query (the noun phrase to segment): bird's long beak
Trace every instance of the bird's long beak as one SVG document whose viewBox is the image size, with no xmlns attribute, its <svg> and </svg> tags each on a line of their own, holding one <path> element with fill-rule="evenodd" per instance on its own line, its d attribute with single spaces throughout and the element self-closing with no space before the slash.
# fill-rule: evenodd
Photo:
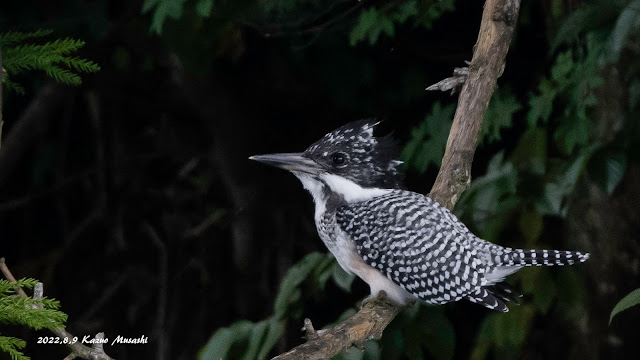
<svg viewBox="0 0 640 360">
<path fill-rule="evenodd" d="M 279 153 L 275 154 L 254 155 L 248 158 L 253 160 L 290 171 L 301 172 L 312 174 L 319 174 L 323 169 L 319 164 L 300 153 Z"/>
</svg>

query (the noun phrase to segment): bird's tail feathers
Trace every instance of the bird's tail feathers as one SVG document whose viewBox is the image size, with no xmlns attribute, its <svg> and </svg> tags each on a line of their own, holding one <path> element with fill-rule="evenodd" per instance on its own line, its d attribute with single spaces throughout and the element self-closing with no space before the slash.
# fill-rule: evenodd
<svg viewBox="0 0 640 360">
<path fill-rule="evenodd" d="M 503 262 L 499 265 L 506 266 L 553 266 L 572 265 L 576 263 L 580 263 L 585 261 L 590 258 L 590 253 L 583 253 L 575 251 L 549 250 L 515 249 L 510 249 L 504 256 Z"/>
<path fill-rule="evenodd" d="M 490 309 L 501 312 L 508 312 L 509 310 L 507 306 L 503 300 L 493 294 L 484 287 L 481 287 L 472 293 L 468 294 L 465 298 L 470 301 L 484 306 Z"/>
<path fill-rule="evenodd" d="M 506 283 L 503 282 L 488 286 L 485 288 L 492 294 L 505 302 L 513 302 L 518 305 L 520 304 L 520 298 L 524 297 L 521 292 L 512 286 Z"/>
</svg>

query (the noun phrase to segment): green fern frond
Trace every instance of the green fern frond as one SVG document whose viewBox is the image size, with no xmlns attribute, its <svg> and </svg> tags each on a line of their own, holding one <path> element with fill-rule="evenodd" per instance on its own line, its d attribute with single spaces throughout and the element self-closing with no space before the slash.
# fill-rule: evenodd
<svg viewBox="0 0 640 360">
<path fill-rule="evenodd" d="M 2 83 L 6 88 L 11 90 L 20 95 L 24 95 L 26 93 L 24 88 L 21 84 L 13 82 L 7 75 L 5 72 L 2 81 Z"/>
<path fill-rule="evenodd" d="M 100 70 L 100 66 L 89 60 L 79 58 L 72 55 L 85 45 L 85 41 L 67 38 L 59 39 L 41 44 L 19 44 L 26 40 L 43 37 L 52 33 L 48 30 L 39 30 L 31 33 L 9 32 L 0 35 L 0 44 L 3 50 L 3 65 L 6 71 L 3 80 L 8 88 L 19 93 L 24 93 L 24 88 L 12 81 L 11 77 L 28 71 L 37 70 L 43 71 L 50 77 L 59 82 L 70 85 L 80 85 L 82 80 L 78 73 L 92 73 Z"/>
<path fill-rule="evenodd" d="M 75 70 L 79 72 L 83 72 L 90 73 L 99 71 L 100 69 L 99 65 L 89 60 L 76 57 L 65 57 L 62 61 L 66 66 Z"/>
<path fill-rule="evenodd" d="M 47 75 L 52 78 L 61 83 L 73 85 L 77 86 L 82 83 L 81 77 L 74 73 L 69 70 L 53 65 L 50 65 L 45 70 Z"/>
<path fill-rule="evenodd" d="M 25 341 L 18 338 L 10 337 L 0 336 L 0 350 L 9 354 L 12 360 L 28 360 L 31 358 L 23 354 L 19 349 L 23 349 L 26 345 Z"/>
<path fill-rule="evenodd" d="M 59 310 L 61 305 L 57 300 L 48 298 L 36 299 L 29 297 L 24 297 L 16 294 L 18 289 L 23 288 L 31 289 L 37 285 L 38 281 L 32 278 L 25 278 L 12 282 L 0 279 L 0 325 L 7 324 L 14 324 L 25 325 L 36 330 L 39 330 L 44 328 L 51 329 L 63 327 L 67 319 L 67 315 Z M 27 345 L 22 339 L 4 336 L 0 336 L 0 352 L 4 352 L 9 354 L 12 360 L 28 360 L 31 359 L 19 350 Z"/>
<path fill-rule="evenodd" d="M 29 289 L 33 288 L 37 284 L 38 280 L 31 278 L 23 278 L 11 283 L 9 280 L 0 279 L 0 294 L 4 294 L 9 295 L 13 294 L 19 288 L 25 288 Z"/>
<path fill-rule="evenodd" d="M 51 34 L 53 31 L 49 29 L 40 29 L 33 32 L 28 33 L 11 31 L 4 33 L 0 34 L 0 47 L 4 48 L 5 47 L 10 46 L 17 43 L 22 42 L 28 39 L 33 39 L 45 37 Z"/>
<path fill-rule="evenodd" d="M 58 301 L 51 299 L 43 299 L 39 300 L 27 297 L 21 297 L 16 295 L 5 296 L 0 298 L 0 323 L 19 324 L 26 325 L 36 330 L 44 328 L 51 329 L 59 327 L 64 327 L 64 323 L 67 319 L 67 315 L 59 310 L 60 305 Z"/>
</svg>

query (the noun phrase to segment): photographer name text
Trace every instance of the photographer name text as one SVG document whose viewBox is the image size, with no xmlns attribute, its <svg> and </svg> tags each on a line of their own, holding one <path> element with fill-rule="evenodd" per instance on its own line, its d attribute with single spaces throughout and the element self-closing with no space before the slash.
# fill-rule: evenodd
<svg viewBox="0 0 640 360">
<path fill-rule="evenodd" d="M 83 337 L 82 342 L 84 344 L 99 344 L 97 343 L 106 344 L 112 344 L 110 345 L 119 344 L 148 344 L 148 337 L 144 335 L 134 338 L 124 337 L 120 335 L 116 336 L 111 342 L 109 338 L 100 339 L 87 335 Z"/>
</svg>

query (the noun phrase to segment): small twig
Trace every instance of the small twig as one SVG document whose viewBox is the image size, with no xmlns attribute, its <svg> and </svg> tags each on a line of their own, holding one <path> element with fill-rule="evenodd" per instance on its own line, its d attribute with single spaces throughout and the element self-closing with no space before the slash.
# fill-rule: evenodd
<svg viewBox="0 0 640 360">
<path fill-rule="evenodd" d="M 319 336 L 315 329 L 314 328 L 312 323 L 310 319 L 305 317 L 304 322 L 304 326 L 301 330 L 305 331 L 307 341 L 308 340 L 312 340 L 318 338 Z"/>
<path fill-rule="evenodd" d="M 469 73 L 469 67 L 464 67 L 460 68 L 454 68 L 453 76 L 442 80 L 426 88 L 425 90 L 430 91 L 447 91 L 451 90 L 451 95 L 455 94 L 462 86 L 466 81 L 468 77 Z M 471 62 L 465 61 L 468 66 Z"/>
<path fill-rule="evenodd" d="M 72 344 L 66 344 L 71 349 L 72 353 L 68 355 L 65 359 L 73 359 L 77 357 L 89 360 L 115 360 L 106 354 L 100 341 L 94 343 L 92 348 L 89 348 L 78 341 Z M 4 276 L 11 282 L 16 282 L 16 280 L 7 266 L 4 258 L 0 258 L 0 268 Z M 78 338 L 59 326 L 50 330 L 61 339 L 65 338 L 70 339 Z M 34 299 L 42 299 L 44 296 L 43 283 L 38 282 L 34 289 Z M 18 295 L 22 297 L 27 297 L 27 295 L 20 287 L 18 290 Z M 104 333 L 101 332 L 96 335 L 96 339 L 104 339 Z"/>
</svg>

